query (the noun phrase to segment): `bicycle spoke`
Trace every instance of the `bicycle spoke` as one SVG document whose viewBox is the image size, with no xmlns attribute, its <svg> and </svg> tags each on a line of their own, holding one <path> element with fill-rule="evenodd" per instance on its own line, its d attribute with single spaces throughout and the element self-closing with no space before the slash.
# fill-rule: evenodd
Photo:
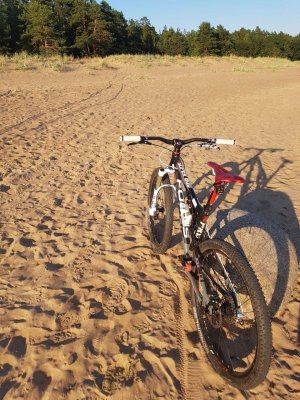
<svg viewBox="0 0 300 400">
<path fill-rule="evenodd" d="M 217 301 L 219 309 L 212 310 L 212 306 L 201 312 L 205 314 L 205 327 L 207 335 L 210 339 L 212 349 L 219 361 L 235 373 L 243 373 L 248 370 L 251 366 L 255 357 L 257 342 L 257 335 L 252 304 L 247 289 L 233 263 L 223 254 L 219 254 L 212 256 L 208 253 L 203 262 L 206 280 L 209 292 L 214 294 L 214 308 Z M 241 310 L 243 318 L 237 318 L 236 305 L 236 299 Z M 220 324 L 218 330 L 214 327 Z"/>
</svg>

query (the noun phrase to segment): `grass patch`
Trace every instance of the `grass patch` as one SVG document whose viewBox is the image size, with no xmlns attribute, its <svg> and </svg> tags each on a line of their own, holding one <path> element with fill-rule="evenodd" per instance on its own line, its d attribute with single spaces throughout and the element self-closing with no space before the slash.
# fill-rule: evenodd
<svg viewBox="0 0 300 400">
<path fill-rule="evenodd" d="M 25 52 L 17 53 L 11 56 L 0 56 L 0 65 L 3 70 L 33 70 L 43 68 L 48 68 L 54 71 L 64 72 L 70 70 L 69 64 L 70 65 L 76 62 L 73 57 L 65 56 L 51 56 L 31 55 Z"/>
<path fill-rule="evenodd" d="M 54 62 L 50 63 L 50 67 L 53 71 L 62 72 L 67 72 L 72 70 L 72 68 L 70 66 L 72 62 L 67 62 L 63 59 L 56 61 L 52 61 Z"/>
<path fill-rule="evenodd" d="M 137 55 L 123 54 L 104 57 L 100 57 L 76 59 L 70 56 L 65 56 L 55 55 L 51 56 L 31 55 L 25 52 L 21 52 L 11 56 L 0 55 L 0 71 L 13 70 L 49 69 L 55 72 L 66 72 L 82 66 L 91 70 L 114 70 L 126 66 L 135 66 L 148 69 L 154 67 L 163 67 L 176 66 L 183 67 L 192 66 L 196 68 L 202 68 L 210 70 L 214 72 L 252 72 L 262 70 L 276 71 L 282 69 L 296 67 L 300 66 L 300 61 L 292 62 L 286 59 L 262 57 L 254 58 L 239 57 L 235 56 L 215 57 L 217 56 L 203 57 L 171 56 L 164 56 L 147 54 Z"/>
<path fill-rule="evenodd" d="M 6 67 L 8 62 L 8 60 L 7 56 L 3 55 L 0 55 L 0 67 L 1 69 Z"/>
<path fill-rule="evenodd" d="M 106 58 L 100 58 L 96 57 L 98 58 L 86 58 L 82 64 L 86 66 L 88 69 L 101 71 L 102 70 L 113 70 L 117 69 L 117 67 L 108 62 Z"/>
</svg>

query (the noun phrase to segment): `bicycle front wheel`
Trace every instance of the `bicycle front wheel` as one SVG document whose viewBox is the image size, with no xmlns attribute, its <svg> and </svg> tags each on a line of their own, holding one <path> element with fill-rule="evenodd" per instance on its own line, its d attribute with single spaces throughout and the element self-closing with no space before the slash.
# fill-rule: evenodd
<svg viewBox="0 0 300 400">
<path fill-rule="evenodd" d="M 240 389 L 250 389 L 261 383 L 266 377 L 271 361 L 272 346 L 271 323 L 263 293 L 258 281 L 249 263 L 239 251 L 229 243 L 215 239 L 211 239 L 201 243 L 196 254 L 202 266 L 204 280 L 209 300 L 205 306 L 199 301 L 192 288 L 191 293 L 194 315 L 200 338 L 209 360 L 216 371 L 234 386 Z M 201 286 L 199 280 L 199 289 L 201 293 Z"/>
<path fill-rule="evenodd" d="M 167 174 L 161 178 L 159 175 L 159 168 L 156 168 L 153 172 L 150 180 L 148 196 L 148 226 L 150 239 L 154 252 L 160 254 L 164 253 L 169 247 L 171 239 L 173 226 L 173 199 L 172 188 L 167 186 L 161 188 L 158 192 L 155 207 L 155 211 L 152 216 L 149 214 L 149 210 L 152 204 L 152 202 L 154 191 L 163 185 L 170 185 L 169 177 Z"/>
</svg>

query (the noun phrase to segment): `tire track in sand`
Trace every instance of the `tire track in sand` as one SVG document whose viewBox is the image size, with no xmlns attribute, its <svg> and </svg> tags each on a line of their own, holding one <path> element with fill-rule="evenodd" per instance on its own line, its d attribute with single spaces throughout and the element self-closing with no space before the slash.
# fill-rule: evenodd
<svg viewBox="0 0 300 400">
<path fill-rule="evenodd" d="M 78 135 L 74 135 L 73 130 L 68 129 L 64 129 L 63 134 L 53 128 L 64 119 L 66 122 L 70 120 L 80 121 L 85 115 L 85 110 L 89 110 L 95 107 L 99 108 L 116 100 L 123 90 L 124 86 L 122 82 L 115 82 L 111 79 L 103 88 L 98 90 L 87 97 L 77 102 L 71 103 L 74 105 L 69 110 L 65 104 L 54 109 L 60 111 L 57 116 L 52 113 L 42 113 L 40 119 L 36 119 L 35 116 L 27 119 L 16 125 L 17 127 L 32 124 L 33 121 L 36 126 L 32 127 L 28 127 L 31 136 L 34 135 L 32 141 L 30 136 L 18 135 L 14 137 L 14 145 L 17 146 L 27 142 L 30 140 L 30 153 L 37 152 L 39 155 L 42 147 L 48 145 L 50 138 L 55 144 L 56 149 L 60 146 L 58 145 L 68 142 L 69 146 L 72 146 L 72 142 L 76 148 L 78 144 Z M 40 162 L 34 162 L 34 166 L 30 165 L 30 171 L 36 170 L 40 166 Z M 103 101 L 99 101 L 99 96 L 104 95 Z M 47 131 L 47 140 L 44 140 Z M 5 144 L 5 137 L 3 137 L 3 143 Z M 5 147 L 0 146 L 4 149 Z"/>
<path fill-rule="evenodd" d="M 192 317 L 192 304 L 188 302 L 184 289 L 185 277 L 174 270 L 174 261 L 166 256 L 161 256 L 162 265 L 176 285 L 178 289 L 177 295 L 174 300 L 174 304 L 176 320 L 176 326 L 180 363 L 179 370 L 181 377 L 181 381 L 182 399 L 187 400 L 200 399 L 202 389 L 212 381 L 208 378 L 213 374 L 213 379 L 221 385 L 223 381 L 212 368 L 207 359 L 199 338 L 196 347 L 198 351 L 196 359 L 188 355 L 190 350 L 192 351 L 191 345 L 188 340 L 187 333 L 190 329 L 190 321 L 191 319 L 194 327 L 194 320 Z"/>
<path fill-rule="evenodd" d="M 72 110 L 61 116 L 56 117 L 48 121 L 47 120 L 47 124 L 51 124 L 56 122 L 62 119 L 67 117 L 72 116 L 76 113 L 81 112 L 87 109 L 90 109 L 97 106 L 98 107 L 111 102 L 115 100 L 120 95 L 123 90 L 123 84 L 121 84 L 119 88 L 113 96 L 108 99 L 98 103 L 97 101 L 95 104 L 87 104 L 78 108 Z M 104 90 L 106 91 L 113 88 L 114 87 L 112 83 L 110 81 L 106 88 L 104 88 L 97 94 L 101 94 Z"/>
<path fill-rule="evenodd" d="M 50 113 L 55 113 L 62 110 L 63 111 L 67 110 L 68 107 L 76 106 L 77 105 L 85 102 L 101 94 L 104 90 L 109 88 L 111 85 L 110 81 L 109 85 L 101 89 L 91 93 L 86 97 L 80 100 L 72 102 L 67 102 L 58 107 L 54 107 L 46 110 L 46 111 L 34 114 L 28 117 L 13 125 L 7 126 L 0 130 L 0 134 L 5 133 L 12 129 L 20 127 L 28 122 L 31 122 Z"/>
<path fill-rule="evenodd" d="M 172 260 L 170 263 L 170 258 L 166 259 L 166 256 L 161 256 L 162 265 L 168 273 L 171 278 L 177 286 L 178 291 L 174 300 L 174 304 L 176 319 L 176 325 L 177 337 L 179 353 L 180 364 L 179 369 L 181 377 L 181 384 L 182 400 L 188 400 L 187 393 L 188 395 L 188 367 L 187 350 L 188 346 L 187 339 L 184 327 L 184 315 L 188 315 L 188 309 L 183 288 L 183 283 L 182 279 L 179 274 L 176 273 L 174 269 L 174 264 Z"/>
<path fill-rule="evenodd" d="M 120 88 L 112 98 L 103 101 L 99 103 L 97 101 L 100 96 L 105 92 L 111 89 L 115 86 L 114 82 L 116 79 L 115 75 L 105 86 L 91 93 L 87 96 L 79 100 L 72 102 L 67 102 L 57 107 L 50 108 L 45 111 L 35 114 L 13 125 L 5 127 L 0 130 L 0 134 L 7 133 L 13 129 L 18 128 L 27 124 L 27 123 L 38 122 L 36 123 L 49 124 L 54 123 L 58 121 L 63 118 L 74 115 L 74 113 L 79 112 L 86 109 L 105 104 L 116 99 L 123 90 L 123 85 L 121 82 Z M 92 102 L 91 104 L 90 100 L 96 100 L 96 103 Z M 60 111 L 61 115 L 56 115 L 54 115 Z M 47 120 L 47 116 L 51 118 Z M 56 116 L 52 119 L 53 115 Z"/>
</svg>

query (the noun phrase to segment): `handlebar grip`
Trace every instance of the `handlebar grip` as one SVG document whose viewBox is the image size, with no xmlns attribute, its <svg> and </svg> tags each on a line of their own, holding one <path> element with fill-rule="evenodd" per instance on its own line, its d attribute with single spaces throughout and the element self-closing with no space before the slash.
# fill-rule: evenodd
<svg viewBox="0 0 300 400">
<path fill-rule="evenodd" d="M 234 145 L 236 144 L 236 140 L 226 139 L 216 139 L 216 142 L 214 143 L 222 145 L 224 144 L 225 145 Z"/>
<path fill-rule="evenodd" d="M 140 142 L 142 138 L 141 136 L 128 136 L 124 135 L 126 136 L 120 136 L 120 141 L 131 142 Z"/>
</svg>

